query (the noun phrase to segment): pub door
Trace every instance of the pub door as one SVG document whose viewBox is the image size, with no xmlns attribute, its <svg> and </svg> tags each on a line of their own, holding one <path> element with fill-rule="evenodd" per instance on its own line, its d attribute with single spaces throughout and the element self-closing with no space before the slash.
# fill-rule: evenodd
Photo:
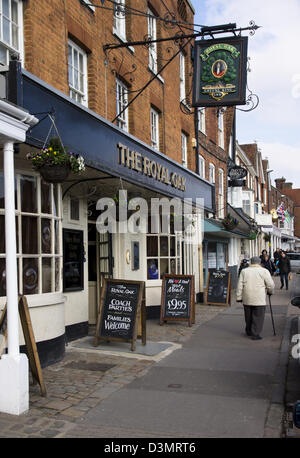
<svg viewBox="0 0 300 458">
<path fill-rule="evenodd" d="M 99 234 L 96 229 L 96 224 L 91 222 L 88 226 L 88 264 L 89 280 L 88 284 L 89 294 L 89 324 L 96 324 L 98 315 L 101 292 L 104 278 L 112 278 L 112 239 L 111 234 L 107 233 L 103 234 Z"/>
</svg>

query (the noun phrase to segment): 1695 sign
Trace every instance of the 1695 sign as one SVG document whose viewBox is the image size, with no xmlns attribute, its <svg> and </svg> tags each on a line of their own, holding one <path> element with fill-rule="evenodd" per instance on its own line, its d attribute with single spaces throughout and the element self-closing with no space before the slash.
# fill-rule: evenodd
<svg viewBox="0 0 300 458">
<path fill-rule="evenodd" d="M 195 47 L 194 88 L 192 105 L 196 107 L 241 105 L 246 103 L 246 86 L 247 64 L 247 55 L 248 37 L 234 37 L 225 39 L 211 40 L 203 40 L 196 42 Z"/>
</svg>

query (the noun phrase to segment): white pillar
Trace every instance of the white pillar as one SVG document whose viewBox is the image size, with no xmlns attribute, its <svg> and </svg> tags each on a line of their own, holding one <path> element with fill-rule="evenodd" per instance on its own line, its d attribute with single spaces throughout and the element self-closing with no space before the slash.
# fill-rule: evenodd
<svg viewBox="0 0 300 458">
<path fill-rule="evenodd" d="M 19 355 L 19 336 L 18 301 L 17 269 L 16 250 L 16 236 L 15 213 L 14 157 L 14 152 L 13 143 L 4 143 L 4 182 L 5 204 L 5 223 L 6 255 L 6 281 L 7 303 L 7 319 L 8 341 L 8 354 L 12 356 Z"/>
<path fill-rule="evenodd" d="M 5 213 L 6 262 L 6 281 L 7 303 L 7 324 L 8 346 L 8 354 L 2 356 L 0 360 L 0 411 L 10 414 L 19 415 L 29 409 L 29 389 L 28 360 L 26 355 L 19 352 L 19 324 L 18 301 L 17 269 L 16 250 L 15 204 L 14 175 L 14 151 L 12 142 L 6 142 L 3 149 L 4 153 Z"/>
</svg>

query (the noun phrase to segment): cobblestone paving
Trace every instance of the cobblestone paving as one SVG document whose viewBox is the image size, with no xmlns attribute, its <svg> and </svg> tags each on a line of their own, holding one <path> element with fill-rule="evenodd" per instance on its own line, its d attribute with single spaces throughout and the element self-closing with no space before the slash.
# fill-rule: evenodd
<svg viewBox="0 0 300 458">
<path fill-rule="evenodd" d="M 38 438 L 71 437 L 68 433 L 76 427 L 80 436 L 84 438 L 85 434 L 77 425 L 82 417 L 93 407 L 136 378 L 144 375 L 155 362 L 150 359 L 138 359 L 126 357 L 126 353 L 114 356 L 97 351 L 79 351 L 74 348 L 67 347 L 65 356 L 62 361 L 43 369 L 43 376 L 47 391 L 47 397 L 41 397 L 39 384 L 30 384 L 30 408 L 27 413 L 17 416 L 0 413 L 0 438 L 7 438 Z M 181 343 L 190 337 L 200 325 L 208 321 L 224 310 L 224 307 L 215 307 L 196 305 L 196 323 L 190 328 L 187 323 L 180 323 L 169 322 L 160 327 L 158 320 L 147 320 L 147 341 Z M 88 334 L 93 335 L 95 330 L 92 326 Z"/>
</svg>

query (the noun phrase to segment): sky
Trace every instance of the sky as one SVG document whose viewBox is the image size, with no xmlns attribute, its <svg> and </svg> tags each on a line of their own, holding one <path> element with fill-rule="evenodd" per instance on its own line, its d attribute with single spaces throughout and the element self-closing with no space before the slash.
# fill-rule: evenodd
<svg viewBox="0 0 300 458">
<path fill-rule="evenodd" d="M 257 108 L 251 112 L 244 112 L 238 111 L 237 122 L 237 139 L 240 144 L 257 142 L 263 157 L 269 159 L 269 168 L 273 170 L 271 176 L 273 183 L 275 179 L 284 176 L 287 182 L 292 182 L 295 188 L 300 188 L 300 26 L 300 0 L 228 0 L 191 0 L 196 12 L 195 17 L 195 24 L 212 26 L 221 24 L 236 23 L 238 27 L 247 27 L 252 19 L 260 27 L 252 38 L 247 31 L 242 33 L 249 36 L 248 50 L 251 72 L 248 73 L 248 86 L 251 91 L 258 95 L 260 102 Z M 243 109 L 248 107 L 239 106 Z"/>
</svg>

